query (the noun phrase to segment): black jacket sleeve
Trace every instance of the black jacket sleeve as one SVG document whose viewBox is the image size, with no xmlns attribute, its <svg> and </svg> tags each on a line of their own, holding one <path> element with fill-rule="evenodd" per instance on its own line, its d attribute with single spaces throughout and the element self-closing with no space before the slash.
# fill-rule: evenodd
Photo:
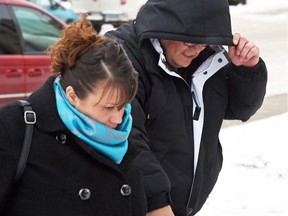
<svg viewBox="0 0 288 216">
<path fill-rule="evenodd" d="M 232 64 L 229 67 L 228 77 L 229 99 L 229 105 L 226 114 L 226 119 L 238 119 L 243 121 L 247 121 L 261 106 L 263 102 L 266 91 L 267 79 L 267 69 L 264 62 L 261 58 L 258 63 L 255 67 L 248 68 L 243 66 L 238 67 Z"/>
<path fill-rule="evenodd" d="M 148 207 L 147 205 L 148 212 L 171 204 L 170 195 L 169 196 L 170 187 L 170 183 L 168 177 L 165 173 L 161 166 L 150 149 L 148 145 L 149 141 L 146 134 L 145 125 L 146 116 L 138 100 L 136 98 L 132 103 L 132 107 L 133 127 L 130 136 L 131 143 L 141 149 L 141 153 L 139 155 L 136 159 L 136 162 L 143 175 L 143 180 L 147 201 Z"/>
</svg>

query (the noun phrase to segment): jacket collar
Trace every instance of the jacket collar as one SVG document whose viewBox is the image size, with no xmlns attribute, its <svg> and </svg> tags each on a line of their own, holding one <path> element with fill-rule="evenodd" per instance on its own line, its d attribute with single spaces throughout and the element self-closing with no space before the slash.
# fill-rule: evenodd
<svg viewBox="0 0 288 216">
<path fill-rule="evenodd" d="M 176 73 L 173 69 L 168 63 L 164 54 L 164 52 L 158 39 L 150 39 L 151 42 L 154 49 L 158 52 L 159 56 L 158 66 L 162 68 L 165 72 L 171 76 L 177 77 L 184 80 L 185 81 L 180 75 Z"/>
<path fill-rule="evenodd" d="M 66 131 L 68 130 L 59 117 L 58 112 L 56 107 L 56 103 L 55 94 L 53 88 L 53 83 L 55 79 L 55 77 L 51 76 L 39 89 L 32 93 L 28 99 L 29 102 L 31 103 L 32 107 L 36 114 L 37 120 L 36 124 L 39 129 L 46 132 L 51 132 Z"/>
</svg>

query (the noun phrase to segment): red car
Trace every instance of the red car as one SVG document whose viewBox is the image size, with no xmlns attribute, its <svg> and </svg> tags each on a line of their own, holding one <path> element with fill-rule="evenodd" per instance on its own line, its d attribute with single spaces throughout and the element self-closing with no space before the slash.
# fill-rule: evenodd
<svg viewBox="0 0 288 216">
<path fill-rule="evenodd" d="M 0 0 L 0 106 L 15 100 L 24 99 L 43 84 L 50 74 L 50 59 L 46 52 L 47 48 L 58 39 L 61 30 L 65 25 L 65 23 L 55 17 L 32 3 L 22 0 Z"/>
</svg>

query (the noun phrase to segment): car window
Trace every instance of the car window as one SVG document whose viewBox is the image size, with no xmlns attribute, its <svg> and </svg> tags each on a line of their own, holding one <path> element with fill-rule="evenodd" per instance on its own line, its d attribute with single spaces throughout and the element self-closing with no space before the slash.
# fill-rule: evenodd
<svg viewBox="0 0 288 216">
<path fill-rule="evenodd" d="M 38 4 L 44 7 L 50 7 L 51 5 L 51 4 L 50 0 L 38 0 Z"/>
<path fill-rule="evenodd" d="M 46 51 L 48 47 L 58 39 L 62 26 L 61 24 L 57 22 L 49 16 L 41 12 L 31 8 L 17 6 L 13 6 L 13 10 L 15 14 L 17 20 L 19 24 L 24 42 L 24 53 L 28 54 L 31 53 L 42 53 Z"/>
<path fill-rule="evenodd" d="M 21 49 L 20 40 L 17 34 L 17 32 L 15 24 L 12 19 L 9 13 L 6 5 L 0 5 L 0 54 L 19 54 L 21 53 Z"/>
<path fill-rule="evenodd" d="M 27 1 L 33 2 L 33 3 L 38 5 L 42 7 L 47 9 L 50 8 L 51 8 L 51 0 L 29 0 Z"/>
</svg>

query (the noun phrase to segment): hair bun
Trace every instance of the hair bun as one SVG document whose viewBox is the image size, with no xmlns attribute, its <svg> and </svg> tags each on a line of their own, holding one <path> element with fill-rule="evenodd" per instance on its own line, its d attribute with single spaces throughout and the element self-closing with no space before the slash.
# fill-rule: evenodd
<svg viewBox="0 0 288 216">
<path fill-rule="evenodd" d="M 81 12 L 80 15 L 80 21 L 84 21 L 88 19 L 87 18 L 88 14 L 84 13 Z"/>
</svg>

